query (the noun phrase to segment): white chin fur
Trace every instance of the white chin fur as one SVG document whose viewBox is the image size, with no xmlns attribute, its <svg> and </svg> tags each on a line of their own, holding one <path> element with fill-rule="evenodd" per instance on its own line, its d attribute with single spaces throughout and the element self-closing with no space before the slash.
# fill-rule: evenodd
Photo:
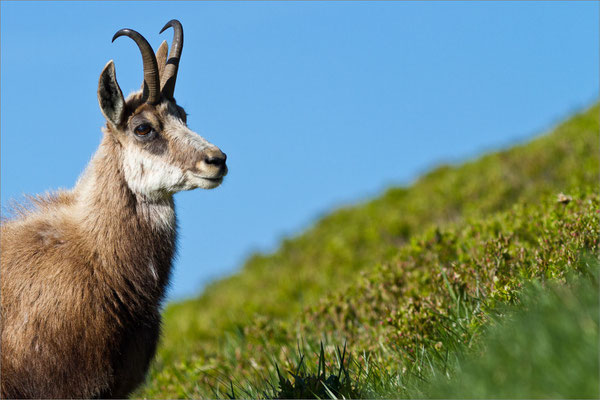
<svg viewBox="0 0 600 400">
<path fill-rule="evenodd" d="M 187 182 L 193 186 L 188 190 L 196 188 L 208 189 L 212 189 L 217 187 L 221 184 L 223 180 L 222 178 L 216 179 L 210 179 L 201 177 L 197 175 L 191 173 L 187 173 Z"/>
<path fill-rule="evenodd" d="M 125 149 L 123 156 L 123 170 L 126 181 L 129 187 L 134 193 L 142 195 L 149 198 L 160 196 L 165 193 L 174 193 L 185 190 L 191 190 L 196 188 L 211 189 L 220 185 L 223 179 L 215 180 L 207 179 L 191 173 L 166 162 L 159 157 L 152 155 L 136 147 L 132 146 Z"/>
</svg>

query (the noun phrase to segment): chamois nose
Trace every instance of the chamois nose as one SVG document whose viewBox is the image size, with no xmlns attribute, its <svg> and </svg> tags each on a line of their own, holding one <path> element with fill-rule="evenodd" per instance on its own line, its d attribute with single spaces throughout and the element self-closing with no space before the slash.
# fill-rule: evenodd
<svg viewBox="0 0 600 400">
<path fill-rule="evenodd" d="M 216 147 L 211 147 L 202 151 L 201 159 L 196 163 L 195 167 L 198 172 L 212 174 L 217 173 L 223 176 L 227 173 L 227 169 L 226 162 L 227 157 L 226 154 Z"/>
<path fill-rule="evenodd" d="M 225 165 L 227 157 L 225 153 L 218 149 L 206 153 L 203 160 L 206 164 L 213 165 L 219 167 Z"/>
</svg>

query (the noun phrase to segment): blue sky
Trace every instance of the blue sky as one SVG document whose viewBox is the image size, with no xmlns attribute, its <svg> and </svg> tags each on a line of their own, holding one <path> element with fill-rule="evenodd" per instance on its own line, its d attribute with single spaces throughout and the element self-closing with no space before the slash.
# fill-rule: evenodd
<svg viewBox="0 0 600 400">
<path fill-rule="evenodd" d="M 172 33 L 157 34 L 167 21 L 177 17 L 184 25 L 185 41 L 175 95 L 188 114 L 188 126 L 227 152 L 230 172 L 221 188 L 210 191 L 197 190 L 176 195 L 180 240 L 170 299 L 192 296 L 209 280 L 234 272 L 253 251 L 273 251 L 281 238 L 299 233 L 319 217 L 339 206 L 360 202 L 381 193 L 391 185 L 406 185 L 437 164 L 469 160 L 480 154 L 526 140 L 546 130 L 575 111 L 590 105 L 598 98 L 599 2 L 247 2 L 0 2 L 1 11 L 1 202 L 57 188 L 71 188 L 100 143 L 103 118 L 97 103 L 96 91 L 99 74 L 107 61 L 114 58 L 118 80 L 125 95 L 138 88 L 142 81 L 141 57 L 132 40 L 110 41 L 116 30 L 129 26 L 143 34 L 156 50 L 163 38 L 171 42 Z"/>
</svg>

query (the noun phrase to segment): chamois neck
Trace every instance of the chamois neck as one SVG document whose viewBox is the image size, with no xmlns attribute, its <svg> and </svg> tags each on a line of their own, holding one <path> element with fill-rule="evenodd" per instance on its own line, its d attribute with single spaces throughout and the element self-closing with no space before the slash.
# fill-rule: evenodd
<svg viewBox="0 0 600 400">
<path fill-rule="evenodd" d="M 130 190 L 122 173 L 120 143 L 109 134 L 105 133 L 102 143 L 75 187 L 74 192 L 77 203 L 77 223 L 84 237 L 88 239 L 106 272 L 117 278 L 122 278 L 136 286 L 145 286 L 150 284 L 158 289 L 157 295 L 161 297 L 169 278 L 176 237 L 176 225 L 173 199 L 171 195 L 151 200 L 138 196 Z"/>
</svg>

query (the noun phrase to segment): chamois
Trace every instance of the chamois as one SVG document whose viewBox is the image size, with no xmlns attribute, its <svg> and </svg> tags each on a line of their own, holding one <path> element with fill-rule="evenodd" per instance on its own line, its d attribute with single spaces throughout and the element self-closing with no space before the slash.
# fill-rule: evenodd
<svg viewBox="0 0 600 400">
<path fill-rule="evenodd" d="M 169 280 L 176 239 L 176 221 L 173 196 L 178 191 L 199 188 L 210 189 L 219 186 L 227 172 L 226 154 L 187 127 L 186 114 L 173 97 L 178 67 L 183 44 L 183 30 L 179 21 L 171 20 L 162 29 L 173 28 L 173 41 L 170 54 L 165 40 L 155 54 L 146 39 L 133 29 L 121 29 L 112 38 L 126 36 L 134 40 L 142 55 L 144 76 L 142 89 L 125 99 L 117 82 L 113 60 L 108 62 L 101 73 L 97 92 L 100 108 L 106 120 L 101 143 L 95 154 L 72 190 L 32 198 L 28 207 L 16 209 L 14 216 L 3 221 L 1 228 L 1 398 L 124 398 L 143 382 L 156 349 L 160 327 L 160 306 Z"/>
</svg>

